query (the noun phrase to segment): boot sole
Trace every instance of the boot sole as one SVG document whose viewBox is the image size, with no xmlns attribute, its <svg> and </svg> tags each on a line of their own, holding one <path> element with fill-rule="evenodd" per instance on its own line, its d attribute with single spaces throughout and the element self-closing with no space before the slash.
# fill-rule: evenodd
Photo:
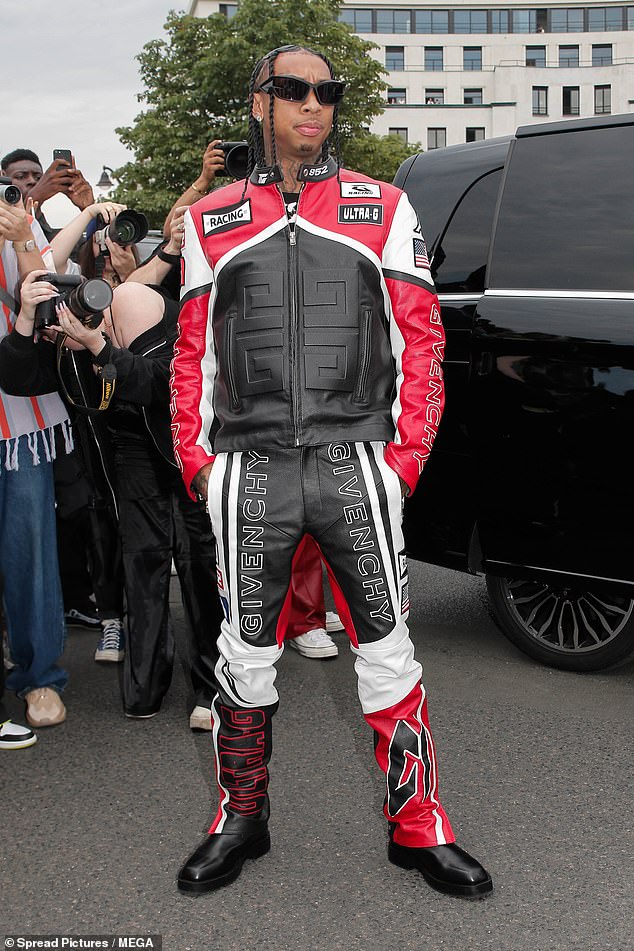
<svg viewBox="0 0 634 951">
<path fill-rule="evenodd" d="M 462 885 L 437 878 L 429 872 L 418 866 L 412 859 L 407 857 L 395 846 L 391 844 L 388 848 L 388 858 L 391 863 L 405 870 L 415 870 L 419 872 L 430 886 L 439 892 L 469 899 L 479 899 L 487 897 L 493 891 L 493 884 L 490 875 L 483 882 L 467 885 Z"/>
<path fill-rule="evenodd" d="M 270 834 L 264 838 L 252 844 L 236 862 L 234 866 L 221 876 L 202 882 L 193 882 L 177 877 L 177 886 L 180 891 L 190 894 L 197 895 L 216 890 L 235 881 L 240 875 L 244 861 L 257 859 L 270 851 Z"/>
</svg>

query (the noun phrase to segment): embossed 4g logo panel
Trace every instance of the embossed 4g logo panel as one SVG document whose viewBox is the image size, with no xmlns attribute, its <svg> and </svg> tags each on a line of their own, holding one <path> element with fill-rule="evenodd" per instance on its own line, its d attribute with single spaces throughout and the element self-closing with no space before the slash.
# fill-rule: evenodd
<svg viewBox="0 0 634 951">
<path fill-rule="evenodd" d="M 357 269 L 322 269 L 302 271 L 297 291 L 299 319 L 299 341 L 307 389 L 354 391 L 359 357 L 359 274 Z M 239 398 L 286 389 L 287 349 L 290 345 L 289 329 L 285 322 L 291 306 L 285 271 L 251 271 L 238 276 L 236 283 L 237 314 L 229 318 L 231 372 L 235 375 L 236 388 Z"/>
<path fill-rule="evenodd" d="M 301 277 L 301 309 L 304 327 L 304 360 L 305 386 L 310 389 L 337 390 L 350 392 L 354 390 L 357 371 L 359 342 L 359 295 L 358 291 L 359 273 L 357 269 L 304 270 Z"/>
</svg>

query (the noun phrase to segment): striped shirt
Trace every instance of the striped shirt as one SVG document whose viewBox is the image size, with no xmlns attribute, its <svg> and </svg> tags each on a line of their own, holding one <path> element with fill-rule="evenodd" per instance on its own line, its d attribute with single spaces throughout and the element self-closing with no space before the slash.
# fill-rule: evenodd
<svg viewBox="0 0 634 951">
<path fill-rule="evenodd" d="M 57 392 L 31 397 L 12 396 L 4 392 L 0 386 L 0 445 L 1 459 L 8 468 L 13 468 L 9 461 L 17 451 L 16 441 L 19 437 L 42 433 L 43 443 L 48 446 L 43 432 L 49 430 L 49 445 L 52 445 L 52 428 L 66 422 L 64 429 L 68 429 L 68 413 Z M 5 241 L 0 252 L 0 285 L 15 299 L 19 286 L 19 276 L 17 256 L 11 241 Z M 52 251 L 38 223 L 31 219 L 31 228 L 46 268 L 55 271 Z M 11 332 L 17 316 L 4 302 L 0 300 L 0 339 Z M 30 441 L 35 442 L 36 435 Z"/>
</svg>

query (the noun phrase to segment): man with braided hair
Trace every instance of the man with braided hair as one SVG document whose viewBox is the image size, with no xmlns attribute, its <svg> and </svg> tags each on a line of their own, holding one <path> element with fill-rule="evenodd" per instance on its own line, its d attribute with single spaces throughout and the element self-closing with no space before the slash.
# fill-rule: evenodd
<svg viewBox="0 0 634 951">
<path fill-rule="evenodd" d="M 192 206 L 185 216 L 180 331 L 173 362 L 172 403 L 175 452 L 188 490 L 206 500 L 218 545 L 219 588 L 224 607 L 212 716 L 219 806 L 208 835 L 179 872 L 178 888 L 192 894 L 216 889 L 239 876 L 244 861 L 269 851 L 268 763 L 271 753 L 271 722 L 278 705 L 275 664 L 281 655 L 288 616 L 292 558 L 305 533 L 317 541 L 329 570 L 338 611 L 350 636 L 363 714 L 375 733 L 375 756 L 386 777 L 385 815 L 389 825 L 389 859 L 400 867 L 418 869 L 434 888 L 452 894 L 479 898 L 492 890 L 491 878 L 482 866 L 458 846 L 439 799 L 436 759 L 427 716 L 426 696 L 407 627 L 409 600 L 401 521 L 403 495 L 414 490 L 433 441 L 443 408 L 443 330 L 420 227 L 406 196 L 394 187 L 339 167 L 337 113 L 345 89 L 322 54 L 291 45 L 267 54 L 252 71 L 249 100 L 249 171 L 246 179 L 217 190 Z"/>
</svg>

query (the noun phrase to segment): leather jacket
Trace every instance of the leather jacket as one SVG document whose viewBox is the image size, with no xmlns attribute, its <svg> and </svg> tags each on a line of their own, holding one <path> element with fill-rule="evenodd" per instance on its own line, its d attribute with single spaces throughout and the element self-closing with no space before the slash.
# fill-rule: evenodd
<svg viewBox="0 0 634 951">
<path fill-rule="evenodd" d="M 442 370 L 444 335 L 420 225 L 405 194 L 393 186 L 341 168 L 331 158 L 322 166 L 302 166 L 303 183 L 294 223 L 288 219 L 276 168 L 256 168 L 247 185 L 240 181 L 216 190 L 192 206 L 185 215 L 181 309 L 171 379 L 174 448 L 188 490 L 198 470 L 221 451 L 309 446 L 340 441 L 386 441 L 385 460 L 413 490 L 430 451 L 444 405 Z"/>
</svg>

